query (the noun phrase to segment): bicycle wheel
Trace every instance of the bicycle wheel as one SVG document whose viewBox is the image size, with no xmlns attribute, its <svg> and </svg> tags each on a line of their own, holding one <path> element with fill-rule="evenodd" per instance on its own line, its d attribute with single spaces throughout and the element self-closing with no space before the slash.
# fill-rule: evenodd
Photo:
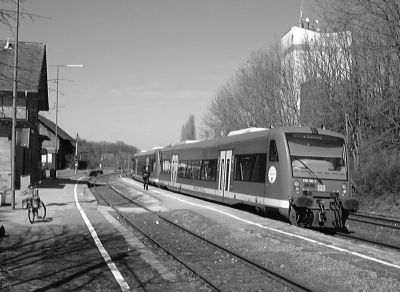
<svg viewBox="0 0 400 292">
<path fill-rule="evenodd" d="M 43 220 L 44 218 L 45 220 L 46 214 L 46 208 L 44 203 L 42 202 L 40 202 L 38 210 L 37 217 Z"/>
<path fill-rule="evenodd" d="M 33 211 L 32 207 L 28 207 L 28 217 L 31 224 L 34 222 L 35 216 L 34 212 Z"/>
</svg>

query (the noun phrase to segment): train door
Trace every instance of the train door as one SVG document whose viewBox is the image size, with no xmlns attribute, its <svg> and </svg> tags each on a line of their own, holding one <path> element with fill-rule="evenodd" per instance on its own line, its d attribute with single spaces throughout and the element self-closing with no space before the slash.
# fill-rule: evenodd
<svg viewBox="0 0 400 292">
<path fill-rule="evenodd" d="M 219 162 L 219 167 L 218 188 L 218 195 L 222 196 L 223 197 L 227 196 L 229 194 L 230 184 L 232 157 L 232 150 L 223 150 L 225 151 L 220 151 Z"/>
<path fill-rule="evenodd" d="M 178 162 L 178 155 L 172 155 L 171 168 L 171 183 L 175 184 L 177 179 Z"/>
<path fill-rule="evenodd" d="M 137 176 L 138 172 L 138 160 L 136 157 L 135 164 L 135 173 Z"/>
</svg>

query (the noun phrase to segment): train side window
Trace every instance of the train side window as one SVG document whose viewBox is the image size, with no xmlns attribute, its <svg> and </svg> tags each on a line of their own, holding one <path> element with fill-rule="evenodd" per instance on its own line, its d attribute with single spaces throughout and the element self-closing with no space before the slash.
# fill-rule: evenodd
<svg viewBox="0 0 400 292">
<path fill-rule="evenodd" d="M 219 190 L 222 190 L 223 188 L 224 171 L 225 169 L 225 159 L 221 159 L 220 161 L 219 174 Z"/>
<path fill-rule="evenodd" d="M 257 154 L 256 157 L 252 174 L 251 181 L 254 182 L 265 182 L 266 166 L 266 154 Z"/>
<path fill-rule="evenodd" d="M 252 155 L 236 155 L 235 164 L 236 164 L 235 169 L 235 171 L 234 180 L 245 181 L 250 181 L 251 179 L 251 173 L 253 169 L 254 161 L 254 156 Z"/>
<path fill-rule="evenodd" d="M 266 160 L 266 154 L 262 153 L 263 154 L 256 154 L 236 155 L 234 162 L 234 180 L 240 181 L 257 182 L 265 182 Z"/>
<path fill-rule="evenodd" d="M 208 176 L 207 167 L 208 169 L 209 161 L 207 160 L 203 160 L 201 164 L 200 171 L 200 180 L 207 180 Z"/>
<path fill-rule="evenodd" d="M 271 140 L 273 141 L 270 141 L 270 146 L 269 161 L 273 162 L 278 161 L 279 161 L 278 152 L 275 140 Z"/>
<path fill-rule="evenodd" d="M 186 169 L 185 178 L 189 178 L 188 179 L 192 178 L 192 168 L 191 163 L 192 163 L 191 161 L 187 161 Z"/>
<path fill-rule="evenodd" d="M 198 179 L 199 177 L 200 169 L 200 165 L 201 161 L 199 160 L 196 160 L 192 161 L 192 178 L 194 179 Z"/>
<path fill-rule="evenodd" d="M 225 181 L 225 190 L 228 191 L 228 186 L 229 188 L 228 182 L 229 182 L 230 166 L 230 159 L 227 159 L 226 162 L 226 169 L 225 176 L 226 174 Z"/>
<path fill-rule="evenodd" d="M 201 164 L 200 170 L 200 174 L 199 178 L 200 180 L 211 181 L 216 181 L 216 176 L 217 160 L 203 160 Z"/>
<path fill-rule="evenodd" d="M 243 167 L 243 163 L 241 161 L 241 156 L 239 155 L 237 155 L 235 160 L 234 171 L 234 180 L 243 181 L 244 179 L 243 180 L 244 175 L 243 174 L 244 172 Z"/>
<path fill-rule="evenodd" d="M 155 166 L 154 159 L 152 158 L 149 159 L 149 165 L 148 163 L 149 169 L 149 171 L 152 172 L 155 170 Z"/>
<path fill-rule="evenodd" d="M 185 176 L 187 162 L 185 161 L 180 161 L 178 167 L 177 177 L 180 178 L 184 178 Z"/>
<path fill-rule="evenodd" d="M 163 160 L 162 163 L 162 172 L 165 173 L 170 173 L 171 169 L 171 164 L 169 160 Z"/>
<path fill-rule="evenodd" d="M 209 160 L 208 171 L 208 181 L 216 181 L 217 165 L 217 160 Z"/>
</svg>

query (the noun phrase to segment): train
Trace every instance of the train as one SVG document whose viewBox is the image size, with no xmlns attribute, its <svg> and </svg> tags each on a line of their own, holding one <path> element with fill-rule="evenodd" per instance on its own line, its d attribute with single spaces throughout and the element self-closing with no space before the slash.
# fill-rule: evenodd
<svg viewBox="0 0 400 292">
<path fill-rule="evenodd" d="M 253 206 L 264 211 L 277 211 L 294 225 L 311 228 L 344 229 L 349 214 L 357 211 L 359 204 L 353 197 L 351 192 L 350 177 L 345 137 L 338 133 L 323 128 L 301 127 L 282 127 L 278 128 L 250 128 L 230 132 L 227 136 L 201 141 L 187 141 L 171 146 L 157 147 L 135 154 L 132 160 L 133 164 L 132 175 L 134 179 L 142 181 L 142 173 L 147 165 L 151 172 L 150 183 L 156 186 L 189 195 L 226 203 L 240 203 Z"/>
</svg>

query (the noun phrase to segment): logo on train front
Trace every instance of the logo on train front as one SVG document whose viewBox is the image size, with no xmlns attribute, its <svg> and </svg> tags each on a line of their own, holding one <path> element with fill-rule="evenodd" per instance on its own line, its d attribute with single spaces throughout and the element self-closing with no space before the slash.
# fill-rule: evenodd
<svg viewBox="0 0 400 292">
<path fill-rule="evenodd" d="M 270 183 L 274 183 L 276 179 L 277 175 L 277 172 L 275 166 L 271 166 L 269 169 L 268 174 L 268 178 Z"/>
</svg>

